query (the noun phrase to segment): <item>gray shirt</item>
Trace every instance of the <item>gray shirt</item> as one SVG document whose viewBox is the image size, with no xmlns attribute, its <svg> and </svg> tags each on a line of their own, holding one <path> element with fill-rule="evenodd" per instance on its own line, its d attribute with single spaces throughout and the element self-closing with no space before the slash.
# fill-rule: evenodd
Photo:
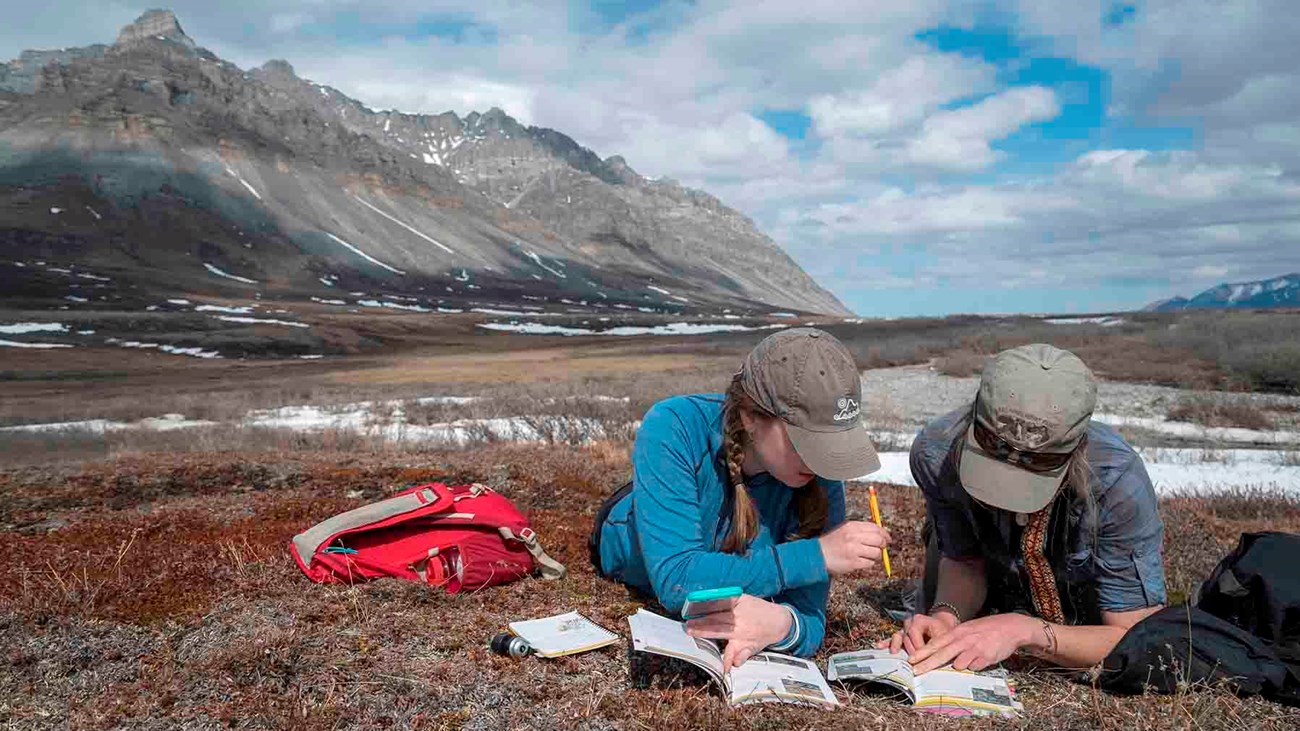
<svg viewBox="0 0 1300 731">
<path fill-rule="evenodd" d="M 1163 527 L 1154 490 L 1141 458 L 1112 427 L 1092 420 L 1089 425 L 1087 455 L 1094 478 L 1091 487 L 1097 509 L 1091 515 L 1084 501 L 1073 498 L 1065 515 L 1064 554 L 1052 563 L 1059 584 L 1070 593 L 1086 588 L 1102 611 L 1125 611 L 1164 604 L 1167 600 L 1162 555 Z M 941 554 L 952 559 L 983 557 L 988 575 L 1005 577 L 1013 584 L 1028 587 L 1019 541 L 1020 532 L 1013 513 L 985 506 L 972 499 L 959 482 L 956 459 L 949 456 L 956 441 L 966 433 L 961 427 L 971 409 L 965 407 L 935 419 L 920 432 L 913 443 L 910 456 L 911 472 L 926 497 L 928 514 L 936 531 Z"/>
</svg>

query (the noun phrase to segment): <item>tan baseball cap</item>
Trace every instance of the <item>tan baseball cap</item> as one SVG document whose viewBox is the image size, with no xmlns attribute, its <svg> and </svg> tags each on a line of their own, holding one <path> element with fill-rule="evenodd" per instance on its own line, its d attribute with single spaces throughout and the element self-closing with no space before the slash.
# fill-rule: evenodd
<svg viewBox="0 0 1300 731">
<path fill-rule="evenodd" d="M 794 448 L 810 470 L 820 477 L 838 480 L 859 478 L 880 469 L 880 462 L 875 449 L 861 422 L 860 409 L 862 391 L 860 377 L 854 358 L 845 346 L 829 333 L 813 328 L 791 328 L 764 338 L 747 356 L 739 374 L 745 391 L 760 408 L 782 419 Z"/>
<path fill-rule="evenodd" d="M 1094 375 L 1075 354 L 1044 344 L 1033 344 L 1002 351 L 985 366 L 959 466 L 959 477 L 967 492 L 983 503 L 1013 512 L 1032 513 L 1047 507 L 1066 478 L 1067 456 L 1081 443 L 1096 405 L 1097 387 Z"/>
</svg>

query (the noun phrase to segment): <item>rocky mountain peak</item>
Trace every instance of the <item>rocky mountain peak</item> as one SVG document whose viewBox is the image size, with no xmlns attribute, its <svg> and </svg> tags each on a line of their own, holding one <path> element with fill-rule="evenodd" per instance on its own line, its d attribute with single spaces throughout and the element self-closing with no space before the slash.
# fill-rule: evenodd
<svg viewBox="0 0 1300 731">
<path fill-rule="evenodd" d="M 621 155 L 613 155 L 603 160 L 603 165 L 621 182 L 625 184 L 635 184 L 641 181 L 641 177 L 636 172 L 626 161 Z"/>
<path fill-rule="evenodd" d="M 261 70 L 269 74 L 273 74 L 293 77 L 297 76 L 294 68 L 287 60 L 281 59 L 272 59 L 263 64 Z"/>
<path fill-rule="evenodd" d="M 281 59 L 274 59 L 268 61 L 258 68 L 252 71 L 252 75 L 263 82 L 279 88 L 291 88 L 300 81 L 293 67 L 288 61 Z"/>
<path fill-rule="evenodd" d="M 182 29 L 173 11 L 162 9 L 153 9 L 147 11 L 133 22 L 122 29 L 115 44 L 119 48 L 136 44 L 149 39 L 159 39 L 175 41 L 191 48 L 195 45 Z"/>
<path fill-rule="evenodd" d="M 503 110 L 497 107 L 492 107 L 483 113 L 471 112 L 465 119 L 465 125 L 467 129 L 483 132 L 495 131 L 505 135 L 518 136 L 523 136 L 526 132 L 525 128 Z"/>
</svg>

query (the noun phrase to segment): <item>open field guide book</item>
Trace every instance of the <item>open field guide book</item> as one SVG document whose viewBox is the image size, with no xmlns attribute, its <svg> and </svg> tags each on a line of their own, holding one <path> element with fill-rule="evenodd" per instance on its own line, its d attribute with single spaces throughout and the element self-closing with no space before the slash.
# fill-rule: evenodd
<svg viewBox="0 0 1300 731">
<path fill-rule="evenodd" d="M 886 686 L 901 692 L 921 711 L 956 716 L 996 715 L 1015 716 L 1023 710 L 1005 676 L 992 672 L 979 673 L 943 668 L 931 671 L 918 676 L 914 674 L 906 652 L 892 654 L 884 648 L 834 654 L 828 661 L 828 680 L 858 681 Z"/>
<path fill-rule="evenodd" d="M 720 685 L 732 706 L 763 702 L 782 702 L 834 708 L 840 705 L 815 663 L 799 658 L 768 652 L 758 653 L 742 665 L 725 674 L 723 670 L 722 652 L 718 643 L 711 640 L 694 638 L 688 635 L 684 624 L 642 609 L 627 618 L 632 629 L 632 650 L 677 658 L 701 668 Z"/>
</svg>

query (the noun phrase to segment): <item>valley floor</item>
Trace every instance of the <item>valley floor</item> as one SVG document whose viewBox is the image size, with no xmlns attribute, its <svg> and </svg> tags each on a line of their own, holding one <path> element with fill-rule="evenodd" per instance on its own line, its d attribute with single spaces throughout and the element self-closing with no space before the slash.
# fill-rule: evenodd
<svg viewBox="0 0 1300 731">
<path fill-rule="evenodd" d="M 452 327 L 441 340 L 420 333 L 418 347 L 326 361 L 211 361 L 121 350 L 113 359 L 23 350 L 6 352 L 0 389 L 0 539 L 8 558 L 0 567 L 0 724 L 7 728 L 337 728 L 606 729 L 949 728 L 953 722 L 915 715 L 905 706 L 846 687 L 835 689 L 847 706 L 835 714 L 783 706 L 730 710 L 703 685 L 632 690 L 623 647 L 552 661 L 506 659 L 488 653 L 485 642 L 512 621 L 577 610 L 619 632 L 644 599 L 594 576 L 584 543 L 600 499 L 625 478 L 635 422 L 652 402 L 672 393 L 719 390 L 758 335 L 574 341 L 523 335 L 466 335 Z M 1101 387 L 1101 409 L 1141 450 L 1162 495 L 1168 577 L 1174 600 L 1186 597 L 1245 530 L 1300 531 L 1300 400 L 1293 396 L 1180 389 L 1109 379 Z M 394 580 L 347 588 L 310 584 L 286 551 L 290 537 L 322 519 L 415 482 L 435 479 L 489 483 L 529 512 L 548 550 L 571 569 L 561 582 L 528 581 L 454 597 Z M 875 353 L 864 376 L 865 416 L 885 454 L 880 483 L 885 519 L 895 537 L 893 579 L 871 576 L 837 583 L 832 590 L 828 639 L 817 659 L 871 643 L 894 627 L 882 610 L 921 576 L 923 502 L 904 466 L 908 440 L 925 419 L 967 402 L 976 382 L 969 374 L 945 375 L 945 355 L 897 366 Z M 1192 689 L 1174 696 L 1113 697 L 1054 670 L 1012 664 L 1027 711 L 1019 726 L 1038 729 L 1295 729 L 1300 712 L 1215 689 Z M 849 488 L 850 514 L 866 515 L 865 486 Z"/>
</svg>

